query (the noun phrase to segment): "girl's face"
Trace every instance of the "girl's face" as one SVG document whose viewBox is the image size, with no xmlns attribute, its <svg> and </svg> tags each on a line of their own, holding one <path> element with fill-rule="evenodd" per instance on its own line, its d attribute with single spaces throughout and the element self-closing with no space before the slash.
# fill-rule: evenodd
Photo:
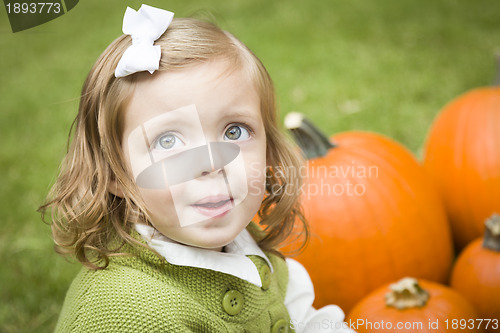
<svg viewBox="0 0 500 333">
<path fill-rule="evenodd" d="M 134 178 L 155 228 L 168 238 L 188 245 L 219 250 L 234 239 L 248 224 L 259 209 L 264 195 L 266 159 L 266 138 L 260 107 L 260 98 L 253 84 L 243 70 L 228 71 L 228 65 L 223 61 L 215 61 L 180 71 L 155 73 L 153 77 L 144 73 L 145 79 L 139 81 L 125 113 L 125 125 L 122 140 L 122 147 L 130 172 L 130 176 Z"/>
</svg>

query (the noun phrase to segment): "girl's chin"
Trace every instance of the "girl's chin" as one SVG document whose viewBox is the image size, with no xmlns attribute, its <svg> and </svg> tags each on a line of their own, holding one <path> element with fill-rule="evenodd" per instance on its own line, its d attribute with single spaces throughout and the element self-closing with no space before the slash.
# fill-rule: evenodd
<svg viewBox="0 0 500 333">
<path fill-rule="evenodd" d="M 190 246 L 212 250 L 220 250 L 225 246 L 233 241 L 242 230 L 237 230 L 233 228 L 223 228 L 223 226 L 216 227 L 210 226 L 209 221 L 204 223 L 199 223 L 184 227 L 173 227 L 158 229 L 165 236 L 179 243 Z"/>
<path fill-rule="evenodd" d="M 215 241 L 209 242 L 206 241 L 202 242 L 190 241 L 182 244 L 186 245 L 203 249 L 217 251 L 219 252 L 222 251 L 223 247 L 230 243 L 232 241 L 223 242 L 219 242 Z"/>
<path fill-rule="evenodd" d="M 199 237 L 194 237 L 192 246 L 200 247 L 207 249 L 214 249 L 221 248 L 232 242 L 236 237 L 238 233 L 233 234 L 228 230 L 221 230 L 209 229 L 207 230 L 200 230 L 200 232 L 197 236 Z"/>
</svg>

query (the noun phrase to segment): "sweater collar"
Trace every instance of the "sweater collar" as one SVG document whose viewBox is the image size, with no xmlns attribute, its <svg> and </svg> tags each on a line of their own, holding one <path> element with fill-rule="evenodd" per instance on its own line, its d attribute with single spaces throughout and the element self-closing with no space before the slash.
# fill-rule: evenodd
<svg viewBox="0 0 500 333">
<path fill-rule="evenodd" d="M 273 269 L 270 260 L 259 247 L 249 232 L 245 229 L 230 243 L 224 247 L 225 252 L 219 252 L 206 249 L 189 246 L 175 242 L 166 237 L 150 226 L 140 224 L 136 224 L 135 228 L 137 231 L 148 244 L 152 248 L 167 260 L 170 264 L 208 269 L 232 275 L 239 278 L 247 281 L 259 287 L 262 287 L 262 282 L 257 268 L 250 258 L 246 256 L 253 255 L 258 256 L 265 260 L 272 271 Z"/>
</svg>

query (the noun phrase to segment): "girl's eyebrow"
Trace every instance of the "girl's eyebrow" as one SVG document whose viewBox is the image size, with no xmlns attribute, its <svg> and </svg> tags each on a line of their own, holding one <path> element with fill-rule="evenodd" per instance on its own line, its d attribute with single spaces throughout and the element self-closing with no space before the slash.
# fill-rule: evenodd
<svg viewBox="0 0 500 333">
<path fill-rule="evenodd" d="M 174 131 L 180 128 L 183 128 L 188 126 L 192 127 L 193 123 L 196 122 L 199 124 L 199 128 L 202 129 L 200 121 L 196 108 L 193 109 L 194 105 L 191 105 L 186 107 L 165 112 L 154 117 L 144 122 L 143 125 L 145 129 L 148 134 L 148 138 L 149 144 L 152 144 L 153 140 L 155 140 L 157 136 L 163 132 L 168 131 Z"/>
<path fill-rule="evenodd" d="M 175 131 L 182 127 L 183 127 L 190 123 L 190 122 L 187 118 L 180 115 L 173 115 L 170 117 L 155 117 L 142 124 L 147 135 L 148 145 L 152 144 L 159 134 L 170 131 Z"/>
<path fill-rule="evenodd" d="M 229 109 L 221 118 L 221 119 L 232 118 L 242 118 L 250 120 L 256 120 L 256 116 L 253 113 L 249 108 L 243 107 L 244 108 L 233 109 Z"/>
</svg>

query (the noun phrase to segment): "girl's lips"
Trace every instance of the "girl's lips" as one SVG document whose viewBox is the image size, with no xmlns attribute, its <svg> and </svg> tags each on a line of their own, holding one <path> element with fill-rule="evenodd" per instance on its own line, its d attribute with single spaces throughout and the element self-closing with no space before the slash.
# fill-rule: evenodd
<svg viewBox="0 0 500 333">
<path fill-rule="evenodd" d="M 220 196 L 212 196 L 204 198 L 191 205 L 197 212 L 208 217 L 220 217 L 224 216 L 226 212 L 233 208 L 233 199 L 224 194 Z"/>
</svg>

